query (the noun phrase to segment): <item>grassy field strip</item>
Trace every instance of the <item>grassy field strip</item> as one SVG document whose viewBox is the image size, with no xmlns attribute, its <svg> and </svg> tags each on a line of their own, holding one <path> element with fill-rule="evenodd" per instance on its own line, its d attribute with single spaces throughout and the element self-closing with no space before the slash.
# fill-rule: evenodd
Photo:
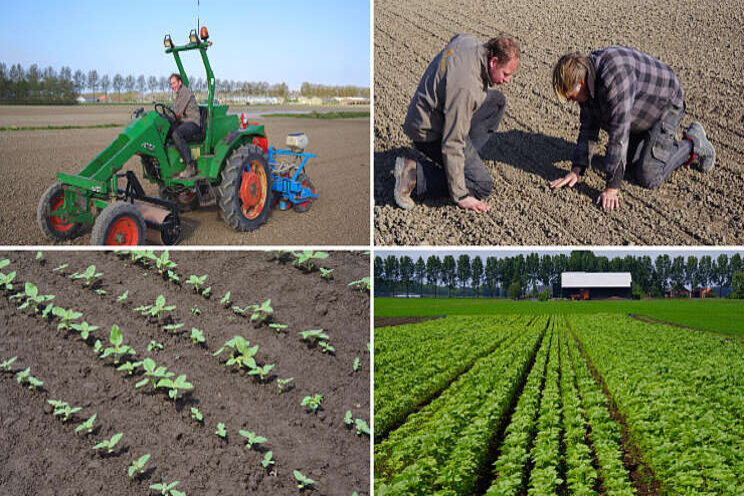
<svg viewBox="0 0 744 496">
<path fill-rule="evenodd" d="M 552 330 L 544 339 L 536 357 L 536 362 L 529 375 L 527 382 L 513 414 L 510 423 L 505 432 L 505 439 L 500 448 L 500 456 L 494 464 L 494 479 L 486 494 L 493 496 L 514 496 L 519 494 L 525 484 L 530 450 L 534 441 L 536 426 L 536 420 L 543 389 L 549 351 L 554 340 L 554 335 Z"/>
<path fill-rule="evenodd" d="M 513 324 L 511 318 L 454 317 L 416 324 L 377 329 L 379 346 L 375 350 L 375 438 L 382 439 L 420 405 L 429 401 L 459 375 L 471 367 L 475 361 L 492 352 L 513 334 L 514 330 L 526 324 L 527 320 L 523 318 Z M 448 332 L 453 329 L 459 332 Z"/>
<path fill-rule="evenodd" d="M 519 386 L 523 383 L 545 330 L 547 319 L 536 319 L 532 324 L 504 347 L 481 359 L 465 374 L 460 377 L 438 397 L 423 409 L 411 415 L 401 427 L 391 432 L 387 439 L 375 447 L 375 463 L 376 495 L 389 495 L 472 494 L 478 474 L 483 468 L 492 434 L 499 428 Z"/>
<path fill-rule="evenodd" d="M 741 384 L 744 377 L 743 346 L 717 337 L 603 315 L 574 318 L 572 326 L 606 384 L 628 425 L 630 434 L 643 453 L 647 463 L 661 481 L 673 494 L 738 494 L 744 485 L 744 428 L 736 412 L 741 412 Z"/>
<path fill-rule="evenodd" d="M 603 493 L 608 495 L 627 496 L 634 494 L 627 471 L 622 463 L 621 441 L 620 428 L 611 418 L 608 408 L 608 400 L 601 388 L 593 378 L 573 339 L 567 339 L 568 351 L 585 415 L 591 430 L 591 442 L 597 462 Z"/>
</svg>

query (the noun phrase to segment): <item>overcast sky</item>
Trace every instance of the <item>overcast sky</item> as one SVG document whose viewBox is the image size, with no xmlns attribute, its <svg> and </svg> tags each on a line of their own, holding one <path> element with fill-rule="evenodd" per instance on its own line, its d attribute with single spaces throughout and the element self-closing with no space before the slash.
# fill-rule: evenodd
<svg viewBox="0 0 744 496">
<path fill-rule="evenodd" d="M 213 45 L 208 52 L 216 78 L 245 81 L 285 82 L 295 91 L 303 82 L 370 87 L 370 0 L 254 1 L 200 0 L 199 13 L 201 25 L 207 25 Z M 64 65 L 86 72 L 95 69 L 101 75 L 165 76 L 177 70 L 172 55 L 165 55 L 162 41 L 165 34 L 170 34 L 176 45 L 187 44 L 190 29 L 197 27 L 197 0 L 161 1 L 130 0 L 123 2 L 83 0 L 37 0 L 26 2 L 3 0 L 2 5 L 2 28 L 0 32 L 0 61 L 9 66 L 18 62 L 26 69 L 34 62 L 41 67 L 52 66 L 58 71 Z M 181 55 L 188 75 L 203 77 L 205 72 L 197 51 Z"/>
</svg>

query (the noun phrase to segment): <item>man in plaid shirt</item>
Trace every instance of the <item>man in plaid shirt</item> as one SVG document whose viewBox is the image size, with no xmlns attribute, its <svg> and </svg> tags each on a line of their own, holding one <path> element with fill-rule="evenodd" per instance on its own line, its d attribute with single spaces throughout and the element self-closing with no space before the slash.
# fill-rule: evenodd
<svg viewBox="0 0 744 496">
<path fill-rule="evenodd" d="M 564 55 L 553 69 L 553 88 L 560 101 L 576 101 L 580 106 L 580 131 L 573 157 L 571 173 L 550 183 L 551 188 L 572 187 L 590 164 L 600 129 L 607 130 L 609 137 L 604 162 L 607 179 L 606 189 L 601 193 L 597 201 L 606 210 L 620 207 L 617 195 L 628 163 L 640 185 L 649 188 L 656 188 L 678 167 L 696 161 L 700 170 L 707 171 L 714 166 L 715 152 L 700 123 L 694 121 L 685 132 L 681 141 L 676 141 L 675 134 L 684 113 L 684 93 L 679 80 L 669 66 L 651 56 L 631 48 L 616 46 L 592 52 L 588 57 L 578 53 Z"/>
</svg>

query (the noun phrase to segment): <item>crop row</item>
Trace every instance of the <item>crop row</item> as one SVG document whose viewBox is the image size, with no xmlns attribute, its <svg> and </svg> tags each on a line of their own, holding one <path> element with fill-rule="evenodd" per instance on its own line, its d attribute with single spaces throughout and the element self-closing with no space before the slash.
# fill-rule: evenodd
<svg viewBox="0 0 744 496">
<path fill-rule="evenodd" d="M 452 317 L 422 323 L 380 329 L 376 331 L 377 342 L 375 352 L 375 415 L 375 434 L 378 439 L 384 438 L 390 429 L 401 423 L 416 408 L 430 400 L 465 370 L 469 369 L 476 360 L 491 353 L 528 320 L 513 323 L 514 319 L 498 318 L 486 319 L 474 317 Z"/>
<path fill-rule="evenodd" d="M 744 362 L 741 358 L 744 350 L 740 344 L 715 336 L 603 315 L 574 318 L 572 327 L 605 382 L 619 411 L 625 418 L 631 436 L 644 455 L 644 459 L 669 492 L 676 494 L 737 494 L 744 485 L 744 427 L 741 423 L 743 409 L 741 390 L 744 379 Z"/>
<path fill-rule="evenodd" d="M 410 416 L 401 427 L 391 432 L 388 438 L 375 447 L 376 494 L 416 494 L 471 494 L 479 474 L 487 460 L 488 451 L 494 433 L 502 428 L 514 399 L 525 380 L 544 334 L 547 319 L 537 318 L 501 348 L 476 362 L 470 370 L 463 374 L 439 396 L 425 407 Z"/>
</svg>

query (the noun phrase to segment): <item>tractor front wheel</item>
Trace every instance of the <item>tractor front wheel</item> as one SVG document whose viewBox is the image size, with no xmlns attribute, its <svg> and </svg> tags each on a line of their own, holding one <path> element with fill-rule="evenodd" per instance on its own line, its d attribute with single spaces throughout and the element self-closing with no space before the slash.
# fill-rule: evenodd
<svg viewBox="0 0 744 496">
<path fill-rule="evenodd" d="M 219 195 L 219 205 L 223 218 L 230 228 L 236 231 L 252 231 L 267 221 L 271 210 L 271 174 L 267 159 L 262 150 L 254 145 L 244 145 L 233 151 L 221 173 L 221 183 L 218 189 Z"/>
<path fill-rule="evenodd" d="M 91 239 L 91 245 L 112 245 L 116 246 L 131 245 L 144 245 L 146 237 L 146 225 L 143 216 L 135 206 L 130 203 L 118 201 L 110 205 L 103 210 L 94 223 Z"/>
<path fill-rule="evenodd" d="M 60 183 L 55 183 L 45 191 L 40 200 L 37 210 L 37 220 L 40 227 L 45 236 L 50 240 L 55 241 L 61 241 L 68 240 L 76 236 L 79 232 L 81 228 L 81 223 L 65 223 L 57 216 L 52 214 L 53 211 L 64 205 L 65 198 L 63 185 Z"/>
</svg>

